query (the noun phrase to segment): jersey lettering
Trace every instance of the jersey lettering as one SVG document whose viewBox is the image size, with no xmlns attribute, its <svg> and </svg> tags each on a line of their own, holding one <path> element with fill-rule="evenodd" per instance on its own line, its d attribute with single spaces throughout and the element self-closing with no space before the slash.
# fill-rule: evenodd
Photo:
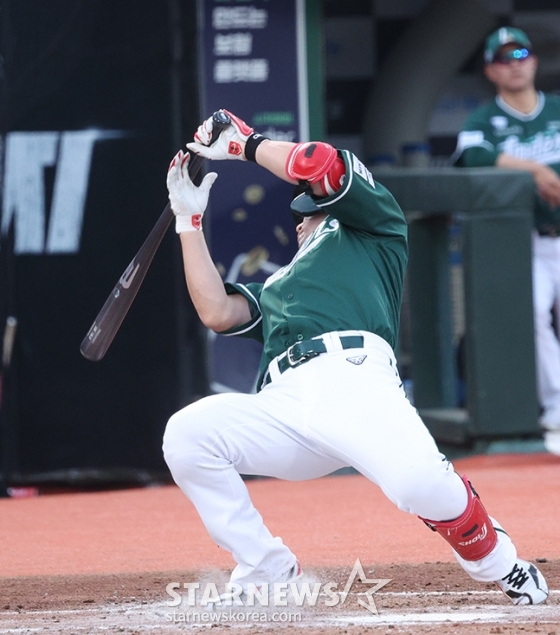
<svg viewBox="0 0 560 635">
<path fill-rule="evenodd" d="M 371 186 L 375 188 L 375 185 L 373 177 L 371 173 L 361 161 L 354 155 L 352 155 L 353 163 L 352 167 L 354 172 L 367 181 Z"/>
<path fill-rule="evenodd" d="M 500 146 L 504 152 L 520 159 L 528 159 L 533 160 L 539 163 L 547 164 L 560 162 L 560 133 L 549 134 L 540 132 L 530 139 L 526 141 L 520 141 L 518 137 L 512 136 L 507 138 Z"/>
</svg>

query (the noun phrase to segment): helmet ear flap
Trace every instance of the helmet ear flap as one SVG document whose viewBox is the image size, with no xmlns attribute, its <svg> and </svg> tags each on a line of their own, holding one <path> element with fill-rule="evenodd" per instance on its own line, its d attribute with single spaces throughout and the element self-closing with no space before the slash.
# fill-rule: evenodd
<svg viewBox="0 0 560 635">
<path fill-rule="evenodd" d="M 300 195 L 308 192 L 310 188 L 308 183 L 304 181 L 300 181 L 297 185 L 295 185 L 292 195 L 292 200 L 296 198 Z"/>
<path fill-rule="evenodd" d="M 300 181 L 294 188 L 292 196 L 292 201 L 303 194 L 310 194 L 310 188 L 309 184 L 304 181 Z M 303 220 L 305 216 L 299 212 L 292 208 L 291 210 L 293 219 L 296 226 L 298 226 Z"/>
</svg>

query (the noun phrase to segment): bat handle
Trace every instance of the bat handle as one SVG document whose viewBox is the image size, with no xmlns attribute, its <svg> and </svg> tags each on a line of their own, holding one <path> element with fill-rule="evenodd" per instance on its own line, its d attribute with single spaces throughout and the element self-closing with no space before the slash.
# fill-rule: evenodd
<svg viewBox="0 0 560 635">
<path fill-rule="evenodd" d="M 223 110 L 221 109 L 213 113 L 212 117 L 213 123 L 213 128 L 211 137 L 210 144 L 211 145 L 216 141 L 223 129 L 224 129 L 231 124 L 231 117 Z"/>
<path fill-rule="evenodd" d="M 221 133 L 231 122 L 230 116 L 223 110 L 218 110 L 212 114 L 213 128 L 209 146 L 212 145 L 218 138 Z M 193 152 L 189 149 L 188 151 L 191 156 L 188 169 L 191 179 L 194 179 L 203 164 L 204 158 Z"/>
</svg>

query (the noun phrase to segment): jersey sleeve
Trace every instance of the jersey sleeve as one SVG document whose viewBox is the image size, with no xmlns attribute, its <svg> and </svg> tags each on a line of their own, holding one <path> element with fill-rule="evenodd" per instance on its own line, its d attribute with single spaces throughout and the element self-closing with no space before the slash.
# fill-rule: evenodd
<svg viewBox="0 0 560 635">
<path fill-rule="evenodd" d="M 339 190 L 334 194 L 325 198 L 314 198 L 315 204 L 326 213 L 334 217 L 340 222 L 353 228 L 373 234 L 391 237 L 406 237 L 407 228 L 403 212 L 392 194 L 381 184 L 373 179 L 372 174 L 360 160 L 352 153 L 346 150 L 341 150 L 340 154 L 345 162 L 346 172 L 343 184 Z"/>
<path fill-rule="evenodd" d="M 489 121 L 480 113 L 475 112 L 466 121 L 457 139 L 457 146 L 452 158 L 452 162 L 456 165 L 462 167 L 489 167 L 494 165 L 500 152 L 496 147 L 490 135 L 491 126 Z"/>
<path fill-rule="evenodd" d="M 238 293 L 244 296 L 248 301 L 251 315 L 251 319 L 246 323 L 219 333 L 220 335 L 231 336 L 239 336 L 248 338 L 263 342 L 262 325 L 262 315 L 260 305 L 260 296 L 263 285 L 262 283 L 249 283 L 246 285 L 238 283 L 232 283 L 226 282 L 224 286 L 227 294 L 232 295 Z"/>
</svg>

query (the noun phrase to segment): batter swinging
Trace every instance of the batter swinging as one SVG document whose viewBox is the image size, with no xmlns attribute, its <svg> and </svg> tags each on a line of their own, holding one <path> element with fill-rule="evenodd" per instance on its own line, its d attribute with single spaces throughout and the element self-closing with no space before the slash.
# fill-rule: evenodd
<svg viewBox="0 0 560 635">
<path fill-rule="evenodd" d="M 298 250 L 292 261 L 263 283 L 224 285 L 211 260 L 200 224 L 216 174 L 209 173 L 196 188 L 187 175 L 188 155 L 179 152 L 171 163 L 166 184 L 181 243 L 188 290 L 202 322 L 217 333 L 255 338 L 264 344 L 258 394 L 222 394 L 209 396 L 182 409 L 169 420 L 164 439 L 164 457 L 177 484 L 195 506 L 210 535 L 219 546 L 231 552 L 237 564 L 230 579 L 246 590 L 252 584 L 296 581 L 301 573 L 296 557 L 280 538 L 272 536 L 252 502 L 240 474 L 267 476 L 296 481 L 323 476 L 350 465 L 382 489 L 386 496 L 402 510 L 417 515 L 450 544 L 461 566 L 475 581 L 495 581 L 515 604 L 545 602 L 548 592 L 546 581 L 534 565 L 518 558 L 513 542 L 486 511 L 467 479 L 459 476 L 437 446 L 403 390 L 394 355 L 407 253 L 407 228 L 404 216 L 390 192 L 377 182 L 355 155 L 321 142 L 293 143 L 268 140 L 229 112 L 233 122 L 209 148 L 212 119 L 203 122 L 188 147 L 208 159 L 252 160 L 282 179 L 308 188 L 292 202 L 292 210 L 302 218 L 297 228 Z"/>
</svg>

